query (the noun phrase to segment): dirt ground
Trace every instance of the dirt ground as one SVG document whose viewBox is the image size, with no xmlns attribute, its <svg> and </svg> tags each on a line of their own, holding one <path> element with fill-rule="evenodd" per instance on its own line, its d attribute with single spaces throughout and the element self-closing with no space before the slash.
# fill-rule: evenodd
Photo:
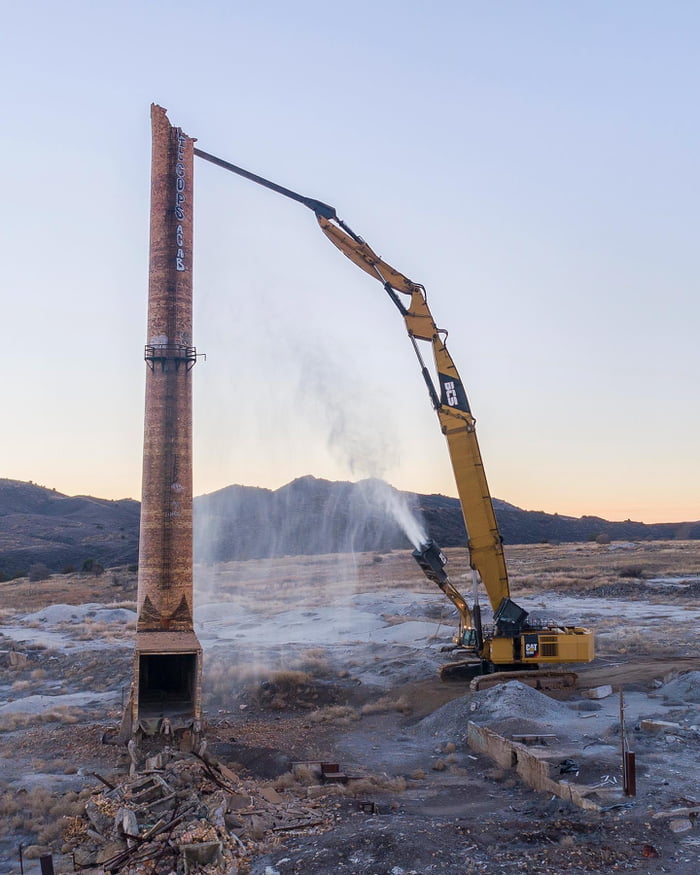
<svg viewBox="0 0 700 875">
<path fill-rule="evenodd" d="M 407 553 L 298 557 L 197 567 L 196 624 L 205 651 L 204 690 L 208 750 L 234 772 L 318 810 L 318 824 L 307 829 L 270 831 L 248 842 L 237 871 L 260 875 L 347 873 L 351 875 L 423 875 L 480 872 L 697 872 L 700 868 L 700 833 L 692 809 L 700 805 L 700 696 L 679 693 L 673 679 L 700 670 L 700 542 L 646 542 L 637 544 L 535 545 L 507 549 L 514 598 L 533 614 L 589 625 L 597 632 L 597 658 L 590 666 L 579 667 L 579 689 L 607 684 L 625 692 L 628 736 L 637 754 L 637 797 L 628 800 L 620 791 L 618 696 L 593 703 L 576 690 L 558 691 L 539 701 L 539 691 L 472 693 L 464 682 L 441 683 L 436 674 L 457 620 L 449 602 L 425 580 Z M 18 845 L 23 843 L 26 875 L 39 871 L 38 855 L 53 851 L 57 871 L 75 871 L 65 828 L 106 781 L 117 782 L 129 771 L 127 751 L 101 742 L 118 723 L 130 680 L 136 576 L 120 569 L 100 575 L 56 575 L 47 581 L 0 583 L 3 624 L 0 650 L 14 650 L 27 659 L 0 669 L 0 871 L 20 872 Z M 586 784 L 601 784 L 597 799 L 607 811 L 587 811 L 524 786 L 513 770 L 500 768 L 465 745 L 466 724 L 471 718 L 508 735 L 552 728 L 552 757 L 573 757 Z M 351 779 L 346 785 L 323 784 L 296 763 L 334 761 Z M 449 550 L 451 579 L 469 593 L 466 552 Z M 644 732 L 641 720 L 653 718 L 678 727 L 657 733 Z M 691 809 L 684 815 L 666 815 L 674 809 Z"/>
</svg>

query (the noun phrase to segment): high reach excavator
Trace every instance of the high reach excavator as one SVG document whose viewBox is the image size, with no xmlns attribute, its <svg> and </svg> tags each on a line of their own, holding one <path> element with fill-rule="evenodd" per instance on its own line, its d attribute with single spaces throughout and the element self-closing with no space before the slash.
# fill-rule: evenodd
<svg viewBox="0 0 700 875">
<path fill-rule="evenodd" d="M 290 190 L 196 148 L 195 155 L 303 204 L 314 212 L 324 234 L 350 260 L 380 282 L 402 316 L 448 448 L 467 533 L 474 599 L 471 607 L 446 574 L 446 556 L 432 539 L 415 549 L 412 554 L 427 577 L 438 586 L 456 607 L 461 621 L 453 640 L 454 649 L 465 658 L 442 666 L 441 677 L 472 677 L 472 687 L 476 689 L 506 679 L 522 679 L 537 686 L 572 685 L 576 679 L 574 672 L 557 670 L 558 665 L 590 662 L 594 657 L 594 635 L 590 629 L 530 618 L 528 612 L 511 600 L 506 562 L 476 434 L 475 423 L 461 378 L 445 343 L 448 332 L 437 327 L 427 303 L 426 290 L 386 263 L 338 215 L 333 207 Z M 478 597 L 479 579 L 486 590 L 493 613 L 493 622 L 483 624 Z M 419 340 L 431 344 L 438 386 L 434 381 L 422 355 Z"/>
</svg>

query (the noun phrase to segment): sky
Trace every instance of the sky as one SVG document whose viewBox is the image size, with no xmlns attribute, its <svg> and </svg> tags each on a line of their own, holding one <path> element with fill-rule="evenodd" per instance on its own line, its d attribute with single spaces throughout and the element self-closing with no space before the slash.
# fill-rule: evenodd
<svg viewBox="0 0 700 875">
<path fill-rule="evenodd" d="M 0 476 L 36 482 L 68 494 L 140 498 L 147 296 L 151 102 L 167 107 L 170 121 L 198 139 L 198 147 L 328 204 L 390 264 L 427 288 L 429 303 L 468 390 L 492 495 L 527 509 L 651 522 L 700 519 L 698 221 L 698 112 L 700 5 L 689 0 L 557 0 L 297 2 L 32 2 L 5 8 L 0 44 L 3 178 L 2 219 L 3 380 Z M 311 211 L 197 159 L 195 170 L 195 344 L 208 357 L 194 369 L 195 494 L 237 483 L 276 488 L 305 473 L 334 480 L 381 476 L 402 490 L 456 495 L 448 455 L 400 316 L 377 283 L 340 255 L 321 234 Z"/>
</svg>

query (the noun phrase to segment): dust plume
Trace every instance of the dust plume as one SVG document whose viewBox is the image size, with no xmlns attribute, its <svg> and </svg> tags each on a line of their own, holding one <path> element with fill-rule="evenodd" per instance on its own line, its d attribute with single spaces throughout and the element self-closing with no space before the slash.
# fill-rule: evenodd
<svg viewBox="0 0 700 875">
<path fill-rule="evenodd" d="M 301 360 L 299 394 L 301 405 L 319 421 L 319 426 L 325 430 L 329 451 L 351 475 L 364 477 L 362 493 L 367 506 L 394 520 L 415 547 L 427 539 L 423 523 L 409 503 L 409 496 L 394 489 L 382 479 L 389 468 L 397 465 L 399 443 L 389 405 L 380 404 L 376 392 L 361 383 L 347 366 L 340 366 L 329 350 L 322 351 L 317 348 L 307 350 Z"/>
</svg>

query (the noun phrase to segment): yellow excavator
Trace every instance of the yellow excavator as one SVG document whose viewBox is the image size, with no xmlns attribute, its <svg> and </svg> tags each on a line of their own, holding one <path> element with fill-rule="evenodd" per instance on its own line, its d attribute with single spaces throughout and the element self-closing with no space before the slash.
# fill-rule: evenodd
<svg viewBox="0 0 700 875">
<path fill-rule="evenodd" d="M 577 678 L 574 672 L 553 670 L 559 665 L 590 662 L 594 657 L 594 635 L 590 629 L 529 619 L 528 613 L 511 599 L 505 557 L 477 439 L 475 425 L 463 383 L 445 344 L 447 332 L 437 327 L 427 303 L 426 289 L 387 264 L 325 203 L 301 195 L 195 148 L 195 155 L 271 189 L 312 209 L 324 234 L 350 260 L 380 282 L 402 316 L 447 444 L 467 533 L 475 601 L 471 608 L 445 572 L 446 558 L 438 546 L 430 539 L 412 554 L 428 578 L 438 586 L 457 608 L 461 622 L 452 644 L 467 658 L 444 665 L 440 673 L 443 678 L 471 676 L 475 690 L 508 679 L 521 679 L 545 687 L 572 685 Z M 478 595 L 479 578 L 486 590 L 493 612 L 493 623 L 482 624 Z M 431 343 L 439 391 L 422 356 L 418 341 Z M 407 296 L 406 305 L 400 296 Z"/>
</svg>

